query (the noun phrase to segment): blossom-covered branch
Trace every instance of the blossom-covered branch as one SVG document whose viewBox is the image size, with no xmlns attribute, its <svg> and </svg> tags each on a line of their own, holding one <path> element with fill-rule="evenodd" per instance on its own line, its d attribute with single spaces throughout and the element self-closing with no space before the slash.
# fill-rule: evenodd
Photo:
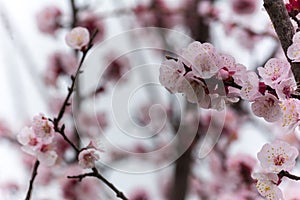
<svg viewBox="0 0 300 200">
<path fill-rule="evenodd" d="M 264 6 L 269 15 L 274 27 L 284 51 L 286 53 L 289 47 L 292 43 L 292 39 L 295 32 L 289 16 L 288 12 L 284 3 L 282 0 L 264 0 Z M 296 62 L 290 62 L 291 64 L 291 68 L 294 74 L 296 82 L 300 82 L 300 64 Z"/>
</svg>

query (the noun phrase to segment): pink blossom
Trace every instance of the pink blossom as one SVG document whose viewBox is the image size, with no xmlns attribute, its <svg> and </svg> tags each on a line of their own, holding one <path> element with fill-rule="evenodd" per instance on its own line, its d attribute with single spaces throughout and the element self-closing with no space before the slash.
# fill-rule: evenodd
<svg viewBox="0 0 300 200">
<path fill-rule="evenodd" d="M 287 51 L 287 55 L 289 59 L 290 59 L 294 62 L 299 62 L 300 60 L 300 43 L 293 43 L 292 45 L 288 47 Z"/>
<path fill-rule="evenodd" d="M 17 136 L 17 141 L 26 147 L 25 149 L 23 148 L 24 151 L 32 155 L 34 155 L 34 150 L 31 150 L 37 148 L 40 142 L 39 138 L 37 137 L 32 128 L 33 127 L 24 127 Z M 29 147 L 31 148 L 26 148 Z"/>
<path fill-rule="evenodd" d="M 67 44 L 71 47 L 71 48 L 80 50 L 87 45 L 90 39 L 90 35 L 88 29 L 87 29 L 83 27 L 75 27 L 67 34 L 65 39 Z"/>
<path fill-rule="evenodd" d="M 81 151 L 80 152 L 78 156 L 79 165 L 84 169 L 91 168 L 95 167 L 95 163 L 100 159 L 100 155 L 99 155 L 101 150 L 99 148 L 99 144 L 96 143 L 91 141 L 88 146 Z"/>
<path fill-rule="evenodd" d="M 299 117 L 300 109 L 300 100 L 292 98 L 290 99 L 283 100 L 281 104 L 280 104 L 282 111 L 283 114 L 281 119 L 281 123 L 282 127 L 288 128 L 288 130 L 293 130 L 299 125 L 300 121 L 300 115 Z"/>
<path fill-rule="evenodd" d="M 293 37 L 293 41 L 292 45 L 288 47 L 287 51 L 287 55 L 289 59 L 290 58 L 293 62 L 299 62 L 300 60 L 300 34 L 298 31 Z"/>
<path fill-rule="evenodd" d="M 258 1 L 256 0 L 231 0 L 231 2 L 232 10 L 236 13 L 241 15 L 248 14 L 253 14 L 255 11 L 258 5 Z"/>
<path fill-rule="evenodd" d="M 243 80 L 242 84 L 241 93 L 240 91 L 241 98 L 245 99 L 243 100 L 253 101 L 257 98 L 261 96 L 261 95 L 259 92 L 259 80 L 257 74 L 254 72 L 248 71 L 244 76 L 242 82 Z"/>
<path fill-rule="evenodd" d="M 37 13 L 36 17 L 39 30 L 44 33 L 51 34 L 51 35 L 55 33 L 60 26 L 60 19 L 62 14 L 60 9 L 58 7 L 54 6 L 48 6 L 44 8 L 44 9 Z"/>
<path fill-rule="evenodd" d="M 292 43 L 300 43 L 300 32 L 296 32 L 293 37 L 292 41 L 294 42 Z"/>
<path fill-rule="evenodd" d="M 277 185 L 279 181 L 279 178 L 277 174 L 275 173 L 259 172 L 261 173 L 255 173 L 253 174 L 253 178 L 257 180 L 256 187 L 258 190 L 259 194 L 269 200 L 283 200 L 283 196 L 282 192 L 278 186 Z"/>
<path fill-rule="evenodd" d="M 195 75 L 200 77 L 201 78 L 210 78 L 215 75 L 216 75 L 219 70 L 222 66 L 221 60 L 215 49 L 210 43 L 206 43 L 202 44 L 196 41 L 192 43 L 184 50 L 183 49 L 182 56 L 183 61 L 186 65 L 191 67 L 194 74 Z"/>
<path fill-rule="evenodd" d="M 246 154 L 237 154 L 237 155 L 229 157 L 227 160 L 226 165 L 229 170 L 229 172 L 228 172 L 232 181 L 234 181 L 234 179 L 237 179 L 239 181 L 235 184 L 245 183 L 243 184 L 251 185 L 254 181 L 251 176 L 253 170 L 256 164 L 256 160 L 251 156 Z"/>
<path fill-rule="evenodd" d="M 60 75 L 70 75 L 74 73 L 76 69 L 78 63 L 77 59 L 75 55 L 71 53 L 57 52 L 56 52 L 51 55 L 50 56 L 48 60 L 47 66 L 44 77 L 46 84 L 55 86 L 58 79 Z"/>
<path fill-rule="evenodd" d="M 92 33 L 97 30 L 98 31 L 96 36 L 94 40 L 94 42 L 98 42 L 102 40 L 104 36 L 105 31 L 105 27 L 101 17 L 97 16 L 93 11 L 87 10 L 85 11 L 80 13 L 78 18 L 78 25 L 80 26 L 88 29 L 90 33 Z"/>
<path fill-rule="evenodd" d="M 106 68 L 104 73 L 103 75 L 105 80 L 110 81 L 116 82 L 122 80 L 126 80 L 123 75 L 130 69 L 130 64 L 129 60 L 125 57 L 118 57 L 116 60 L 115 53 L 110 53 L 107 57 L 107 61 L 109 64 Z"/>
<path fill-rule="evenodd" d="M 177 85 L 178 79 L 182 76 L 183 76 L 184 71 L 184 67 L 182 64 L 182 63 L 174 61 L 175 60 L 169 60 L 165 61 L 161 64 L 160 71 L 159 79 L 161 84 L 165 87 L 172 93 L 178 92 L 177 91 Z"/>
<path fill-rule="evenodd" d="M 280 100 L 281 99 L 286 99 L 290 98 L 292 94 L 294 94 L 297 88 L 297 86 L 296 82 L 294 78 L 294 76 L 293 76 L 290 78 L 286 79 L 282 81 L 275 87 L 276 93 Z"/>
<path fill-rule="evenodd" d="M 232 56 L 224 54 L 220 54 L 220 58 L 222 63 L 222 67 L 219 71 L 218 78 L 221 79 L 225 80 L 234 75 L 236 70 L 236 64 L 235 60 Z"/>
<path fill-rule="evenodd" d="M 269 200 L 283 200 L 283 196 L 282 192 L 277 185 L 272 182 L 269 180 L 258 180 L 256 186 L 260 195 L 264 197 Z"/>
<path fill-rule="evenodd" d="M 46 118 L 44 114 L 40 113 L 39 115 L 33 117 L 32 127 L 34 131 L 36 136 L 38 137 L 43 141 L 47 143 L 49 143 L 54 138 L 55 134 L 54 127 L 52 123 Z"/>
<path fill-rule="evenodd" d="M 234 74 L 232 76 L 236 84 L 237 83 L 238 85 L 242 85 L 243 83 L 243 79 L 245 75 L 246 73 L 247 75 L 247 69 L 244 65 L 240 64 L 235 64 L 235 66 L 232 70 L 231 68 L 230 71 L 234 71 Z"/>
<path fill-rule="evenodd" d="M 192 103 L 196 103 L 201 102 L 204 98 L 205 94 L 206 96 L 203 86 L 203 84 L 192 79 L 192 74 L 190 73 L 185 76 L 181 76 L 177 81 L 176 88 L 178 93 L 184 93 L 188 101 Z"/>
<path fill-rule="evenodd" d="M 298 154 L 298 150 L 294 147 L 287 143 L 279 140 L 277 140 L 269 144 L 265 144 L 257 155 L 258 158 L 263 169 L 267 171 L 268 172 L 275 173 L 279 173 L 281 170 L 290 171 L 294 168 L 295 164 L 295 159 L 297 158 Z"/>
<path fill-rule="evenodd" d="M 271 58 L 271 59 L 267 61 L 267 62 L 263 68 L 261 67 L 258 68 L 259 75 L 262 77 L 266 84 L 272 87 L 273 88 L 281 81 L 286 79 L 289 78 L 290 68 L 291 68 L 289 63 L 285 60 L 276 58 Z"/>
<path fill-rule="evenodd" d="M 137 189 L 139 190 L 135 190 L 130 196 L 130 199 L 133 200 L 148 200 L 150 199 L 148 194 L 145 190 L 141 189 Z"/>
<path fill-rule="evenodd" d="M 51 144 L 42 144 L 36 153 L 37 159 L 43 164 L 47 166 L 51 166 L 55 164 L 56 161 L 58 156 L 55 150 L 54 151 L 54 146 Z"/>
<path fill-rule="evenodd" d="M 274 122 L 280 119 L 282 114 L 280 105 L 279 104 L 280 102 L 274 95 L 267 93 L 263 96 L 256 98 L 251 106 L 251 108 L 254 114 L 259 117 L 263 117 L 266 121 L 270 122 Z"/>
<path fill-rule="evenodd" d="M 57 154 L 55 150 L 55 146 L 53 143 L 53 139 L 55 135 L 54 127 L 53 126 L 44 115 L 45 114 L 39 114 L 33 118 L 32 126 L 28 127 L 24 127 L 17 136 L 18 141 L 23 145 L 22 150 L 29 154 L 34 156 L 43 164 L 47 166 L 49 166 L 54 165 L 57 158 Z"/>
</svg>

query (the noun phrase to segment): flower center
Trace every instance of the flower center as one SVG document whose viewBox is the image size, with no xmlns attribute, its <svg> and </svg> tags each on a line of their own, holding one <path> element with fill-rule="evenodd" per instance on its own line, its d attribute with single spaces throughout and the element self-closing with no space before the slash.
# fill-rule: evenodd
<svg viewBox="0 0 300 200">
<path fill-rule="evenodd" d="M 281 155 L 279 155 L 274 158 L 274 163 L 276 166 L 280 166 L 284 164 L 285 160 L 285 158 Z"/>
</svg>

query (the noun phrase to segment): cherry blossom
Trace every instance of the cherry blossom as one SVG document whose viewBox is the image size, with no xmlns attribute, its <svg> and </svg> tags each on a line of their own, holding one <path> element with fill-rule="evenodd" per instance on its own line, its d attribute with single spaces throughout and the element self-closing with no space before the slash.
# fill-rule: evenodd
<svg viewBox="0 0 300 200">
<path fill-rule="evenodd" d="M 205 94 L 206 95 L 203 87 L 204 85 L 200 82 L 198 82 L 192 79 L 192 74 L 190 73 L 186 75 L 188 76 L 183 76 L 178 79 L 177 81 L 176 88 L 178 92 L 183 93 L 184 93 L 188 101 L 192 103 L 196 103 L 201 102 L 204 98 Z"/>
<path fill-rule="evenodd" d="M 259 193 L 264 197 L 269 200 L 283 200 L 283 196 L 282 192 L 277 185 L 272 182 L 269 180 L 258 180 L 256 186 L 258 190 Z"/>
<path fill-rule="evenodd" d="M 294 147 L 287 143 L 279 140 L 277 140 L 269 144 L 265 144 L 257 155 L 258 158 L 263 169 L 267 171 L 267 172 L 278 173 L 282 170 L 289 171 L 290 171 L 294 168 L 295 164 L 295 160 L 298 155 L 298 150 Z"/>
<path fill-rule="evenodd" d="M 54 165 L 56 161 L 58 156 L 55 150 L 55 146 L 52 144 L 42 144 L 38 150 L 36 152 L 37 159 L 43 164 L 47 166 L 50 166 Z"/>
<path fill-rule="evenodd" d="M 270 58 L 272 59 L 268 60 L 264 67 L 259 67 L 258 70 L 259 74 L 263 79 L 267 85 L 271 86 L 273 88 L 281 81 L 286 79 L 289 78 L 290 70 L 290 65 L 286 60 L 275 58 Z"/>
<path fill-rule="evenodd" d="M 100 151 L 102 151 L 99 147 L 99 146 L 98 142 L 92 141 L 91 141 L 87 147 L 81 150 L 78 156 L 79 165 L 84 169 L 91 168 L 95 167 L 95 163 L 100 159 Z"/>
<path fill-rule="evenodd" d="M 251 106 L 251 108 L 254 114 L 259 117 L 263 117 L 266 121 L 270 122 L 274 122 L 280 119 L 282 114 L 280 104 L 279 106 L 280 101 L 273 95 L 268 93 L 264 96 L 262 96 L 255 99 Z"/>
<path fill-rule="evenodd" d="M 296 32 L 293 37 L 292 39 L 293 43 L 300 43 L 300 32 Z"/>
<path fill-rule="evenodd" d="M 246 99 L 244 100 L 252 101 L 262 95 L 259 92 L 259 81 L 258 77 L 256 73 L 251 71 L 248 71 L 244 76 L 242 82 L 242 86 L 240 94 L 241 98 Z"/>
<path fill-rule="evenodd" d="M 201 43 L 196 41 L 196 42 L 191 43 L 187 48 L 183 50 L 182 55 L 181 54 L 184 63 L 192 68 L 194 75 L 198 76 L 201 78 L 209 78 L 215 75 L 219 70 L 222 66 L 221 65 L 221 60 L 215 49 L 211 44 L 207 43 L 201 44 Z"/>
<path fill-rule="evenodd" d="M 34 132 L 32 128 L 33 127 L 24 127 L 17 136 L 18 142 L 25 146 L 21 148 L 28 153 L 32 155 L 34 155 L 34 150 L 31 150 L 37 148 L 40 141 L 39 140 L 39 139 Z M 28 148 L 29 147 L 31 148 Z"/>
<path fill-rule="evenodd" d="M 295 80 L 294 77 L 292 77 L 287 79 L 286 79 L 282 81 L 275 87 L 276 93 L 280 100 L 281 99 L 286 99 L 291 98 L 291 95 L 294 94 L 297 88 L 297 85 Z"/>
<path fill-rule="evenodd" d="M 292 45 L 288 47 L 287 51 L 287 55 L 289 59 L 290 58 L 293 62 L 299 62 L 300 60 L 300 43 L 293 43 Z"/>
<path fill-rule="evenodd" d="M 28 127 L 24 127 L 17 136 L 18 141 L 23 145 L 22 150 L 29 154 L 35 156 L 43 165 L 50 166 L 54 165 L 56 160 L 58 156 L 55 150 L 56 146 L 54 145 L 53 141 L 55 134 L 54 128 L 52 124 L 48 120 L 43 113 L 33 117 L 32 125 Z"/>
<path fill-rule="evenodd" d="M 269 173 L 263 172 L 261 173 L 254 173 L 253 176 L 254 179 L 257 179 L 256 187 L 260 195 L 264 197 L 269 200 L 282 200 L 284 199 L 283 196 L 281 189 L 277 186 L 279 179 L 276 173 Z"/>
<path fill-rule="evenodd" d="M 51 142 L 55 135 L 54 127 L 52 123 L 49 122 L 47 118 L 46 118 L 44 114 L 40 113 L 39 115 L 33 117 L 32 127 L 36 136 L 40 138 L 42 141 L 47 143 Z"/>
<path fill-rule="evenodd" d="M 48 60 L 47 67 L 44 75 L 44 79 L 45 83 L 49 85 L 55 86 L 57 85 L 57 81 L 60 75 L 69 75 L 74 73 L 76 69 L 78 63 L 77 59 L 74 54 L 70 53 L 60 52 L 53 52 L 55 53 L 51 54 Z"/>
<path fill-rule="evenodd" d="M 181 62 L 172 60 L 169 60 L 165 61 L 161 64 L 160 71 L 159 79 L 161 84 L 165 87 L 172 93 L 178 92 L 177 91 L 177 85 L 178 79 L 182 76 L 183 76 L 184 71 L 184 67 Z"/>
<path fill-rule="evenodd" d="M 282 101 L 280 105 L 282 110 L 283 116 L 282 114 L 281 123 L 282 127 L 287 128 L 287 129 L 292 131 L 293 130 L 299 125 L 300 121 L 299 110 L 300 112 L 300 100 L 292 98 L 291 99 L 287 99 Z"/>
<path fill-rule="evenodd" d="M 87 45 L 90 39 L 90 35 L 88 29 L 87 29 L 83 27 L 77 27 L 75 28 L 74 28 L 67 34 L 65 38 L 66 42 L 71 48 L 80 50 Z"/>
<path fill-rule="evenodd" d="M 105 31 L 105 27 L 102 19 L 93 12 L 91 10 L 87 10 L 81 13 L 80 12 L 78 24 L 79 26 L 87 28 L 91 34 L 94 30 L 98 30 L 97 34 L 94 40 L 92 41 L 97 42 L 98 42 L 102 40 L 104 36 Z"/>
<path fill-rule="evenodd" d="M 238 14 L 242 15 L 247 14 L 251 14 L 256 10 L 258 2 L 257 0 L 231 0 L 231 6 L 233 11 Z"/>
<path fill-rule="evenodd" d="M 54 6 L 48 6 L 44 8 L 39 12 L 38 12 L 36 16 L 37 22 L 38 27 L 41 32 L 49 34 L 54 34 L 60 27 L 60 19 L 62 15 L 62 13 L 60 9 L 58 7 Z"/>
<path fill-rule="evenodd" d="M 298 31 L 293 37 L 293 43 L 289 46 L 287 50 L 287 54 L 288 58 L 292 60 L 294 62 L 299 62 L 300 60 L 300 34 Z"/>
</svg>

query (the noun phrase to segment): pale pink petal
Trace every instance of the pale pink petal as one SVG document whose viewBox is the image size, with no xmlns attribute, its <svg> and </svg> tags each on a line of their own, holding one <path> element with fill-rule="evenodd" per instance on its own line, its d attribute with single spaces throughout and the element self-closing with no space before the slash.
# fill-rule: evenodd
<svg viewBox="0 0 300 200">
<path fill-rule="evenodd" d="M 292 45 L 288 47 L 287 54 L 287 55 L 291 60 L 295 60 L 300 59 L 300 43 L 293 43 Z"/>
<path fill-rule="evenodd" d="M 251 108 L 254 114 L 259 117 L 263 117 L 266 121 L 270 122 L 274 122 L 280 119 L 282 114 L 280 105 L 278 104 L 280 103 L 278 99 L 273 95 L 267 93 L 265 96 L 260 97 L 256 98 L 254 102 L 251 106 Z"/>
<path fill-rule="evenodd" d="M 296 32 L 293 37 L 293 43 L 300 43 L 300 32 Z"/>
<path fill-rule="evenodd" d="M 77 27 L 75 28 L 74 28 L 67 34 L 65 39 L 67 44 L 71 47 L 71 48 L 80 50 L 85 46 L 87 45 L 90 39 L 90 35 L 88 30 L 85 28 L 81 27 Z"/>
</svg>

